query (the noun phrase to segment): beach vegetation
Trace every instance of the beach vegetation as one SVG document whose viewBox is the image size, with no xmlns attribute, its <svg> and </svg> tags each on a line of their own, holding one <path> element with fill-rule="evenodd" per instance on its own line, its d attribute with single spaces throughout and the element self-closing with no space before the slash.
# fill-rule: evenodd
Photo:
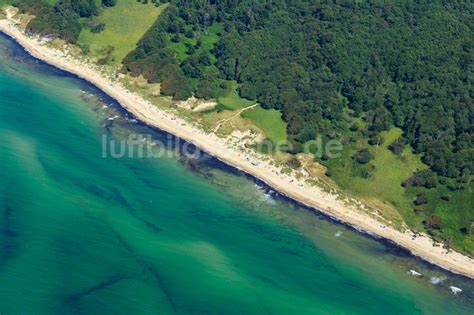
<svg viewBox="0 0 474 315">
<path fill-rule="evenodd" d="M 13 4 L 15 0 L 0 0 L 0 9 L 9 5 L 12 5 Z"/>
<path fill-rule="evenodd" d="M 255 106 L 257 107 L 242 112 L 241 116 L 252 121 L 262 132 L 266 137 L 270 139 L 275 144 L 285 142 L 287 139 L 286 124 L 282 118 L 282 115 L 280 111 L 272 109 L 265 109 L 260 106 Z"/>
<path fill-rule="evenodd" d="M 286 163 L 290 168 L 295 169 L 299 169 L 301 166 L 301 162 L 295 157 L 290 157 L 287 161 Z"/>
<path fill-rule="evenodd" d="M 238 91 L 238 85 L 236 81 L 224 81 L 226 86 L 224 86 L 225 92 L 220 95 L 217 99 L 218 103 L 226 109 L 229 110 L 236 110 L 244 108 L 256 103 L 254 100 L 245 99 L 239 96 Z"/>
<path fill-rule="evenodd" d="M 435 215 L 430 215 L 424 222 L 429 231 L 435 230 L 439 230 L 440 229 L 442 224 L 442 220 L 439 216 Z"/>
</svg>

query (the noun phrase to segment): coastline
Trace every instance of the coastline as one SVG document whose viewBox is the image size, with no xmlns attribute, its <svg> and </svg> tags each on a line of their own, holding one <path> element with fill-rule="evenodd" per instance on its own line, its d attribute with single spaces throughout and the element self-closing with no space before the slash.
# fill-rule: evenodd
<svg viewBox="0 0 474 315">
<path fill-rule="evenodd" d="M 207 134 L 181 119 L 159 109 L 138 95 L 131 92 L 116 83 L 109 80 L 96 71 L 58 51 L 43 46 L 38 39 L 28 37 L 9 20 L 0 20 L 0 30 L 19 44 L 32 56 L 60 69 L 73 74 L 89 82 L 117 101 L 122 107 L 144 123 L 165 131 L 195 145 L 204 151 L 225 163 L 240 170 L 261 181 L 281 194 L 302 204 L 368 233 L 389 240 L 406 249 L 415 255 L 445 269 L 474 279 L 474 259 L 454 251 L 448 253 L 440 246 L 434 246 L 431 238 L 426 235 L 419 236 L 412 240 L 413 231 L 401 232 L 385 225 L 373 218 L 351 206 L 345 204 L 335 196 L 316 187 L 300 186 L 301 183 L 290 176 L 280 174 L 275 167 L 266 162 L 261 162 L 260 166 L 254 164 L 255 156 L 230 148 L 227 142 L 213 134 Z"/>
</svg>

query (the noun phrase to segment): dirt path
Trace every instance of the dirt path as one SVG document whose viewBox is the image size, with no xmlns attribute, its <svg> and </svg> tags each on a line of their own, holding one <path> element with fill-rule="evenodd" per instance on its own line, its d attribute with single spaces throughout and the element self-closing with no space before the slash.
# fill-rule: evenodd
<svg viewBox="0 0 474 315">
<path fill-rule="evenodd" d="M 229 121 L 238 116 L 245 111 L 256 107 L 258 105 L 257 103 L 252 105 L 251 105 L 240 110 L 234 115 L 229 118 L 223 119 L 218 122 L 216 127 L 213 132 L 215 134 L 222 125 L 228 121 Z"/>
</svg>

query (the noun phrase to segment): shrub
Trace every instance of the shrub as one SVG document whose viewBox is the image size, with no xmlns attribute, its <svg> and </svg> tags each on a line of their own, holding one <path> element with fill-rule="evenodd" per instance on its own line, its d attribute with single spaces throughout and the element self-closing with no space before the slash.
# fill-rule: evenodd
<svg viewBox="0 0 474 315">
<path fill-rule="evenodd" d="M 366 164 L 371 160 L 373 159 L 373 156 L 367 148 L 364 148 L 356 153 L 354 156 L 354 158 L 358 163 L 362 164 Z"/>
<path fill-rule="evenodd" d="M 425 228 L 432 229 L 438 230 L 440 229 L 442 225 L 442 221 L 440 217 L 434 214 L 430 216 L 424 221 Z"/>
<path fill-rule="evenodd" d="M 302 143 L 297 140 L 293 138 L 289 138 L 288 144 L 288 148 L 287 152 L 291 154 L 295 154 L 302 153 L 304 149 L 304 147 Z"/>
<path fill-rule="evenodd" d="M 104 23 L 100 23 L 96 25 L 92 27 L 91 27 L 90 31 L 93 33 L 98 33 L 102 32 L 105 28 L 105 24 Z"/>
<path fill-rule="evenodd" d="M 450 199 L 451 198 L 447 195 L 442 195 L 440 198 L 445 201 L 449 201 Z"/>
<path fill-rule="evenodd" d="M 354 167 L 354 175 L 357 176 L 368 179 L 372 177 L 375 171 L 376 167 L 373 165 L 369 163 L 370 164 L 359 164 Z"/>
<path fill-rule="evenodd" d="M 467 227 L 463 227 L 458 230 L 464 235 L 468 235 L 469 234 L 469 230 Z"/>
<path fill-rule="evenodd" d="M 414 204 L 417 206 L 425 204 L 429 203 L 428 202 L 428 200 L 425 194 L 424 193 L 420 193 L 420 195 L 419 193 L 414 201 Z"/>
<path fill-rule="evenodd" d="M 371 145 L 380 145 L 384 143 L 384 139 L 381 135 L 377 134 L 378 135 L 374 135 L 369 138 L 368 143 Z"/>
<path fill-rule="evenodd" d="M 403 152 L 405 145 L 405 139 L 401 137 L 398 138 L 388 146 L 389 150 L 391 150 L 393 154 L 398 155 L 399 155 Z"/>
<path fill-rule="evenodd" d="M 297 169 L 301 167 L 301 163 L 297 158 L 293 157 L 291 157 L 286 163 L 288 166 L 294 169 Z"/>
<path fill-rule="evenodd" d="M 196 87 L 196 91 L 195 93 L 196 97 L 201 98 L 208 99 L 215 98 L 218 90 L 216 82 L 204 79 L 199 81 Z"/>
<path fill-rule="evenodd" d="M 407 187 L 424 187 L 429 189 L 433 188 L 437 186 L 437 180 L 436 176 L 432 171 L 427 169 L 428 170 L 423 170 L 413 173 L 413 175 L 402 183 L 402 186 Z"/>
<path fill-rule="evenodd" d="M 111 7 L 116 5 L 117 0 L 102 0 L 102 5 L 106 7 Z"/>
<path fill-rule="evenodd" d="M 417 208 L 413 208 L 415 209 L 413 210 L 415 214 L 419 214 L 423 211 L 422 207 L 415 207 Z"/>
<path fill-rule="evenodd" d="M 351 125 L 349 129 L 354 132 L 359 130 L 359 128 L 358 124 L 355 123 Z"/>
</svg>

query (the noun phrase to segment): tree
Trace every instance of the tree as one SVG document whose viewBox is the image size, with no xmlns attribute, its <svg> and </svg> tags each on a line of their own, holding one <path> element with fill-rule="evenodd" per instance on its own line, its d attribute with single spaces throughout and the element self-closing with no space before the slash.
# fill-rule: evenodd
<svg viewBox="0 0 474 315">
<path fill-rule="evenodd" d="M 418 172 L 413 173 L 413 175 L 401 184 L 405 187 L 424 187 L 430 189 L 436 187 L 437 183 L 436 175 L 430 170 L 426 169 L 427 170 L 416 171 Z"/>
<path fill-rule="evenodd" d="M 105 28 L 105 24 L 103 23 L 98 23 L 89 30 L 93 33 L 98 33 L 102 32 Z"/>
<path fill-rule="evenodd" d="M 290 157 L 286 163 L 290 168 L 295 169 L 299 169 L 301 166 L 301 162 L 295 157 Z"/>
<path fill-rule="evenodd" d="M 396 155 L 400 155 L 403 151 L 406 143 L 404 138 L 402 137 L 400 137 L 398 138 L 388 146 L 389 150 L 393 152 L 392 153 Z"/>
<path fill-rule="evenodd" d="M 428 203 L 428 200 L 426 194 L 422 193 L 420 193 L 420 195 L 419 193 L 414 201 L 414 204 L 417 206 L 422 205 Z"/>
<path fill-rule="evenodd" d="M 435 214 L 431 215 L 424 221 L 426 228 L 431 229 L 439 230 L 441 228 L 442 224 L 442 219 L 438 216 Z"/>
<path fill-rule="evenodd" d="M 380 132 L 389 129 L 391 125 L 392 121 L 390 112 L 384 107 L 382 106 L 377 108 L 377 109 L 373 111 L 369 111 L 367 114 L 367 121 L 369 124 L 369 129 L 375 131 Z"/>
<path fill-rule="evenodd" d="M 74 11 L 81 17 L 89 17 L 96 14 L 97 12 L 96 0 L 61 0 L 58 5 L 61 5 L 66 6 L 71 5 Z"/>
<path fill-rule="evenodd" d="M 196 87 L 196 96 L 200 98 L 209 99 L 216 97 L 217 88 L 217 84 L 216 82 L 205 79 L 199 81 Z"/>
<path fill-rule="evenodd" d="M 102 0 L 102 5 L 106 7 L 112 7 L 116 5 L 117 0 Z"/>
<path fill-rule="evenodd" d="M 185 100 L 191 97 L 193 90 L 192 85 L 187 78 L 185 78 L 183 74 L 179 72 L 170 74 L 162 83 L 161 86 L 161 94 L 168 96 L 172 96 L 176 100 Z"/>
<path fill-rule="evenodd" d="M 354 156 L 354 160 L 359 163 L 362 164 L 366 164 L 371 160 L 373 159 L 373 156 L 370 151 L 366 148 L 363 149 L 358 151 Z"/>
<path fill-rule="evenodd" d="M 375 134 L 369 138 L 368 143 L 371 145 L 376 145 L 378 146 L 384 143 L 384 138 L 379 134 Z"/>
</svg>

